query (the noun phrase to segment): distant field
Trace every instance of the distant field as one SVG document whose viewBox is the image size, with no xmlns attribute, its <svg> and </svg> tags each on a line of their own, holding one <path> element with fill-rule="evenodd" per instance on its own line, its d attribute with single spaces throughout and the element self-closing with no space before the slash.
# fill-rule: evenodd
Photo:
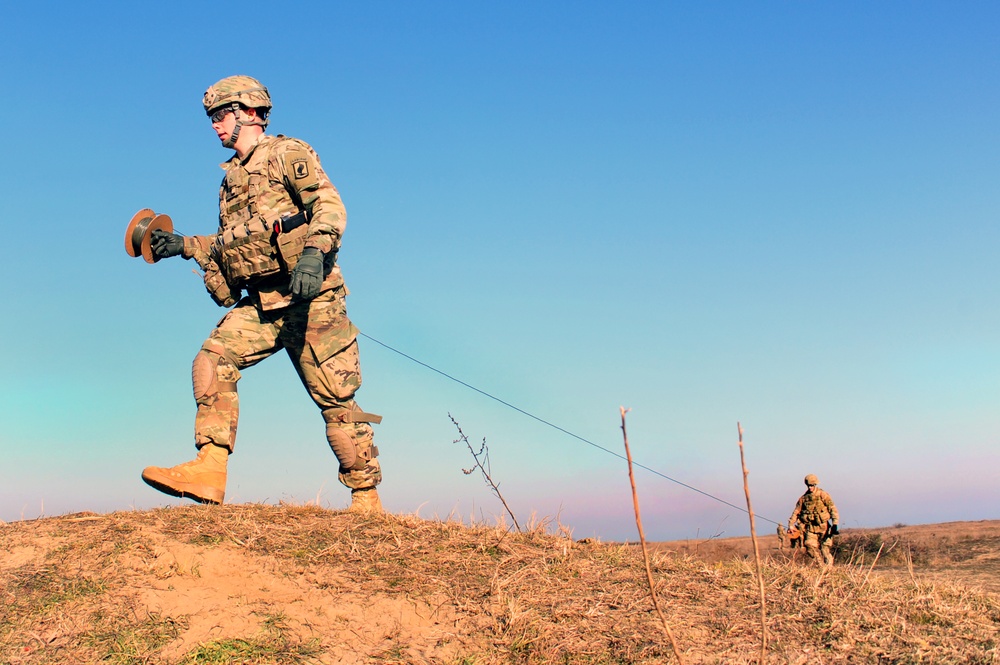
<svg viewBox="0 0 1000 665">
<path fill-rule="evenodd" d="M 869 566 L 876 573 L 910 576 L 910 568 L 920 582 L 946 581 L 961 583 L 1000 595 L 1000 520 L 990 520 L 860 529 L 844 529 L 835 541 L 837 563 Z M 716 562 L 734 558 L 750 558 L 754 555 L 750 537 L 691 540 L 655 543 L 656 550 L 686 554 L 707 562 Z M 762 555 L 779 560 L 798 559 L 805 562 L 808 558 L 804 551 L 780 550 L 776 532 L 770 531 L 765 535 L 758 534 L 758 546 Z"/>
</svg>

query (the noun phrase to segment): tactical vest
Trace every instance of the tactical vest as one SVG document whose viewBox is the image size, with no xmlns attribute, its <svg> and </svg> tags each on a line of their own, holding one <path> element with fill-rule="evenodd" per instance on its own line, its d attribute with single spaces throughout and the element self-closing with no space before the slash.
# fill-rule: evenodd
<svg viewBox="0 0 1000 665">
<path fill-rule="evenodd" d="M 237 287 L 252 286 L 255 281 L 283 273 L 288 275 L 301 253 L 308 225 L 304 224 L 279 238 L 275 232 L 275 222 L 300 212 L 300 208 L 282 182 L 280 162 L 274 154 L 274 148 L 281 139 L 277 137 L 262 136 L 244 164 L 237 158 L 226 164 L 226 173 L 220 189 L 220 224 L 212 254 L 221 267 L 229 283 Z"/>
<path fill-rule="evenodd" d="M 825 525 L 831 516 L 823 496 L 819 490 L 807 493 L 803 498 L 803 503 L 800 515 L 800 519 L 803 523 L 814 526 L 819 525 Z"/>
</svg>

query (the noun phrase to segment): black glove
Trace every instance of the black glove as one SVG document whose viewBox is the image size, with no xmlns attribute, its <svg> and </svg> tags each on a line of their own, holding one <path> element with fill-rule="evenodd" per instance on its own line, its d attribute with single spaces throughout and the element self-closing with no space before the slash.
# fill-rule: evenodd
<svg viewBox="0 0 1000 665">
<path fill-rule="evenodd" d="M 323 280 L 324 258 L 319 249 L 312 247 L 305 247 L 292 272 L 290 285 L 293 296 L 307 301 L 319 295 Z"/>
<path fill-rule="evenodd" d="M 154 255 L 160 259 L 168 258 L 182 254 L 184 243 L 184 237 L 180 235 L 158 229 L 152 231 L 150 246 Z"/>
<path fill-rule="evenodd" d="M 833 524 L 830 528 L 829 535 L 831 536 L 835 536 L 839 534 L 838 524 Z"/>
</svg>

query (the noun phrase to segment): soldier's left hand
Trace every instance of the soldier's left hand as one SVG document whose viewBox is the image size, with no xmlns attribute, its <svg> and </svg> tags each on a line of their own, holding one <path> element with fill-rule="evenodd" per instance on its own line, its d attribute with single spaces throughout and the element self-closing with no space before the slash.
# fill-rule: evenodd
<svg viewBox="0 0 1000 665">
<path fill-rule="evenodd" d="M 291 274 L 291 289 L 293 296 L 306 300 L 310 300 L 319 294 L 323 280 L 323 256 L 319 249 L 312 247 L 306 247 L 303 251 Z"/>
<path fill-rule="evenodd" d="M 151 232 L 150 246 L 154 254 L 160 259 L 172 257 L 182 254 L 184 245 L 184 240 L 183 236 L 158 229 Z"/>
</svg>

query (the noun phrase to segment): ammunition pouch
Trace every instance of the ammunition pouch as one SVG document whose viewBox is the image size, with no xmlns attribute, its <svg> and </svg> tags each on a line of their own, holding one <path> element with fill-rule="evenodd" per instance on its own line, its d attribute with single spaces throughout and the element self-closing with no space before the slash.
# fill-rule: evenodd
<svg viewBox="0 0 1000 665">
<path fill-rule="evenodd" d="M 281 271 L 281 265 L 277 259 L 277 253 L 272 243 L 273 232 L 263 219 L 256 218 L 241 226 L 224 230 L 217 237 L 214 249 L 217 260 L 230 284 L 245 286 L 252 280 L 276 274 Z"/>
<path fill-rule="evenodd" d="M 244 287 L 258 280 L 278 274 L 290 274 L 303 250 L 308 229 L 307 213 L 301 212 L 294 215 L 287 215 L 272 223 L 263 218 L 257 217 L 240 226 L 225 230 L 218 235 L 213 252 L 229 284 L 239 287 Z"/>
<path fill-rule="evenodd" d="M 235 304 L 239 298 L 240 294 L 238 290 L 234 294 L 217 264 L 211 263 L 205 268 L 204 281 L 206 289 L 216 304 L 222 307 L 229 307 Z"/>
<path fill-rule="evenodd" d="M 217 262 L 211 257 L 200 252 L 194 251 L 190 255 L 204 272 L 203 276 L 205 288 L 216 304 L 223 307 L 229 307 L 235 304 L 241 296 L 240 289 L 231 287 Z"/>
<path fill-rule="evenodd" d="M 814 526 L 826 526 L 831 516 L 827 511 L 814 510 L 805 512 L 802 516 L 803 521 Z"/>
</svg>

